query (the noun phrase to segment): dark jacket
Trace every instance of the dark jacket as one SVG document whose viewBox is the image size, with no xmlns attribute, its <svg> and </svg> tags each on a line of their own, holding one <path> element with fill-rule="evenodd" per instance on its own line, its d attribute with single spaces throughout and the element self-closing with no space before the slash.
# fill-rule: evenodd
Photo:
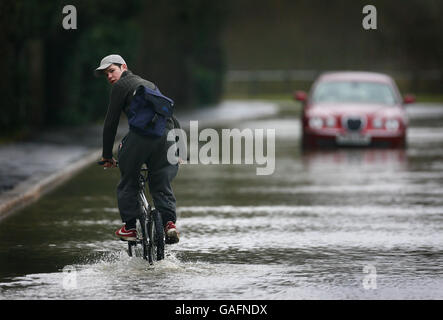
<svg viewBox="0 0 443 320">
<path fill-rule="evenodd" d="M 110 100 L 103 128 L 103 150 L 102 157 L 106 159 L 112 158 L 112 151 L 121 114 L 123 111 L 127 115 L 129 107 L 134 91 L 138 86 L 143 85 L 155 90 L 157 85 L 136 75 L 129 71 L 123 72 L 120 79 L 112 85 L 110 96 Z M 177 120 L 173 116 L 174 128 L 180 127 L 180 126 Z"/>
</svg>

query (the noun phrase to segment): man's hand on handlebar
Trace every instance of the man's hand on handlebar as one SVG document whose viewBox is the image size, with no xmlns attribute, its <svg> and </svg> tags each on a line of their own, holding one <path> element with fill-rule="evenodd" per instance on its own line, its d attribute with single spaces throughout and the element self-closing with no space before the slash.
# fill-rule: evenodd
<svg viewBox="0 0 443 320">
<path fill-rule="evenodd" d="M 106 159 L 102 157 L 98 164 L 103 166 L 105 170 L 106 169 L 109 168 L 113 168 L 117 167 L 117 162 L 114 158 L 110 159 Z"/>
</svg>

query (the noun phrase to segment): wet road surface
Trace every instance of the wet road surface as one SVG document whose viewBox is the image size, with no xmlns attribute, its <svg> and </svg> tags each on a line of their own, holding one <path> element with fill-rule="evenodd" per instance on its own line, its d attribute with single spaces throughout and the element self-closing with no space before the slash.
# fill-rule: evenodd
<svg viewBox="0 0 443 320">
<path fill-rule="evenodd" d="M 231 121 L 222 128 L 276 128 L 276 166 L 274 174 L 267 176 L 256 176 L 256 165 L 183 165 L 174 183 L 178 209 L 177 225 L 181 232 L 181 243 L 168 247 L 166 259 L 151 267 L 139 258 L 128 258 L 125 243 L 114 239 L 113 233 L 121 224 L 116 206 L 115 189 L 119 176 L 118 171 L 106 171 L 93 165 L 63 186 L 22 211 L 4 220 L 0 225 L 0 298 L 5 299 L 443 299 L 443 134 L 443 105 L 430 106 L 417 104 L 408 108 L 411 122 L 406 150 L 345 149 L 302 153 L 299 147 L 300 133 L 299 119 L 294 115 L 272 116 L 254 120 Z"/>
</svg>

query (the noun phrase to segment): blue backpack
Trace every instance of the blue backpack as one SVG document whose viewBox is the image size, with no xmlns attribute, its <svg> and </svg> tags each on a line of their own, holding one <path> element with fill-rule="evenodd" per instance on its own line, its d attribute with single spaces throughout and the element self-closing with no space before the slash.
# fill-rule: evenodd
<svg viewBox="0 0 443 320">
<path fill-rule="evenodd" d="M 172 117 L 174 102 L 173 100 L 163 95 L 157 88 L 154 90 L 142 85 L 136 89 L 129 108 L 128 115 L 128 121 L 130 129 L 137 133 L 147 136 L 155 136 L 159 137 L 163 135 L 165 131 L 167 119 Z"/>
</svg>

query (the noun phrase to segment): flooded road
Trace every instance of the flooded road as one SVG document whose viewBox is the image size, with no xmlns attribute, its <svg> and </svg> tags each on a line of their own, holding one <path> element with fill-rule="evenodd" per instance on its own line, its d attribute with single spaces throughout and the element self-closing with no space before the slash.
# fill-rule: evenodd
<svg viewBox="0 0 443 320">
<path fill-rule="evenodd" d="M 417 105 L 408 108 L 410 117 L 409 144 L 406 150 L 347 149 L 304 153 L 300 151 L 300 124 L 296 115 L 275 116 L 254 120 L 231 121 L 222 128 L 276 129 L 275 172 L 269 176 L 257 176 L 255 165 L 183 165 L 174 183 L 178 209 L 177 225 L 181 233 L 180 244 L 168 246 L 166 259 L 151 267 L 141 258 L 129 258 L 124 243 L 115 239 L 112 232 L 122 225 L 116 207 L 115 188 L 119 178 L 119 172 L 91 166 L 66 184 L 29 207 L 0 223 L 0 298 L 5 299 L 428 299 L 443 299 L 443 111 L 443 105 Z"/>
</svg>

